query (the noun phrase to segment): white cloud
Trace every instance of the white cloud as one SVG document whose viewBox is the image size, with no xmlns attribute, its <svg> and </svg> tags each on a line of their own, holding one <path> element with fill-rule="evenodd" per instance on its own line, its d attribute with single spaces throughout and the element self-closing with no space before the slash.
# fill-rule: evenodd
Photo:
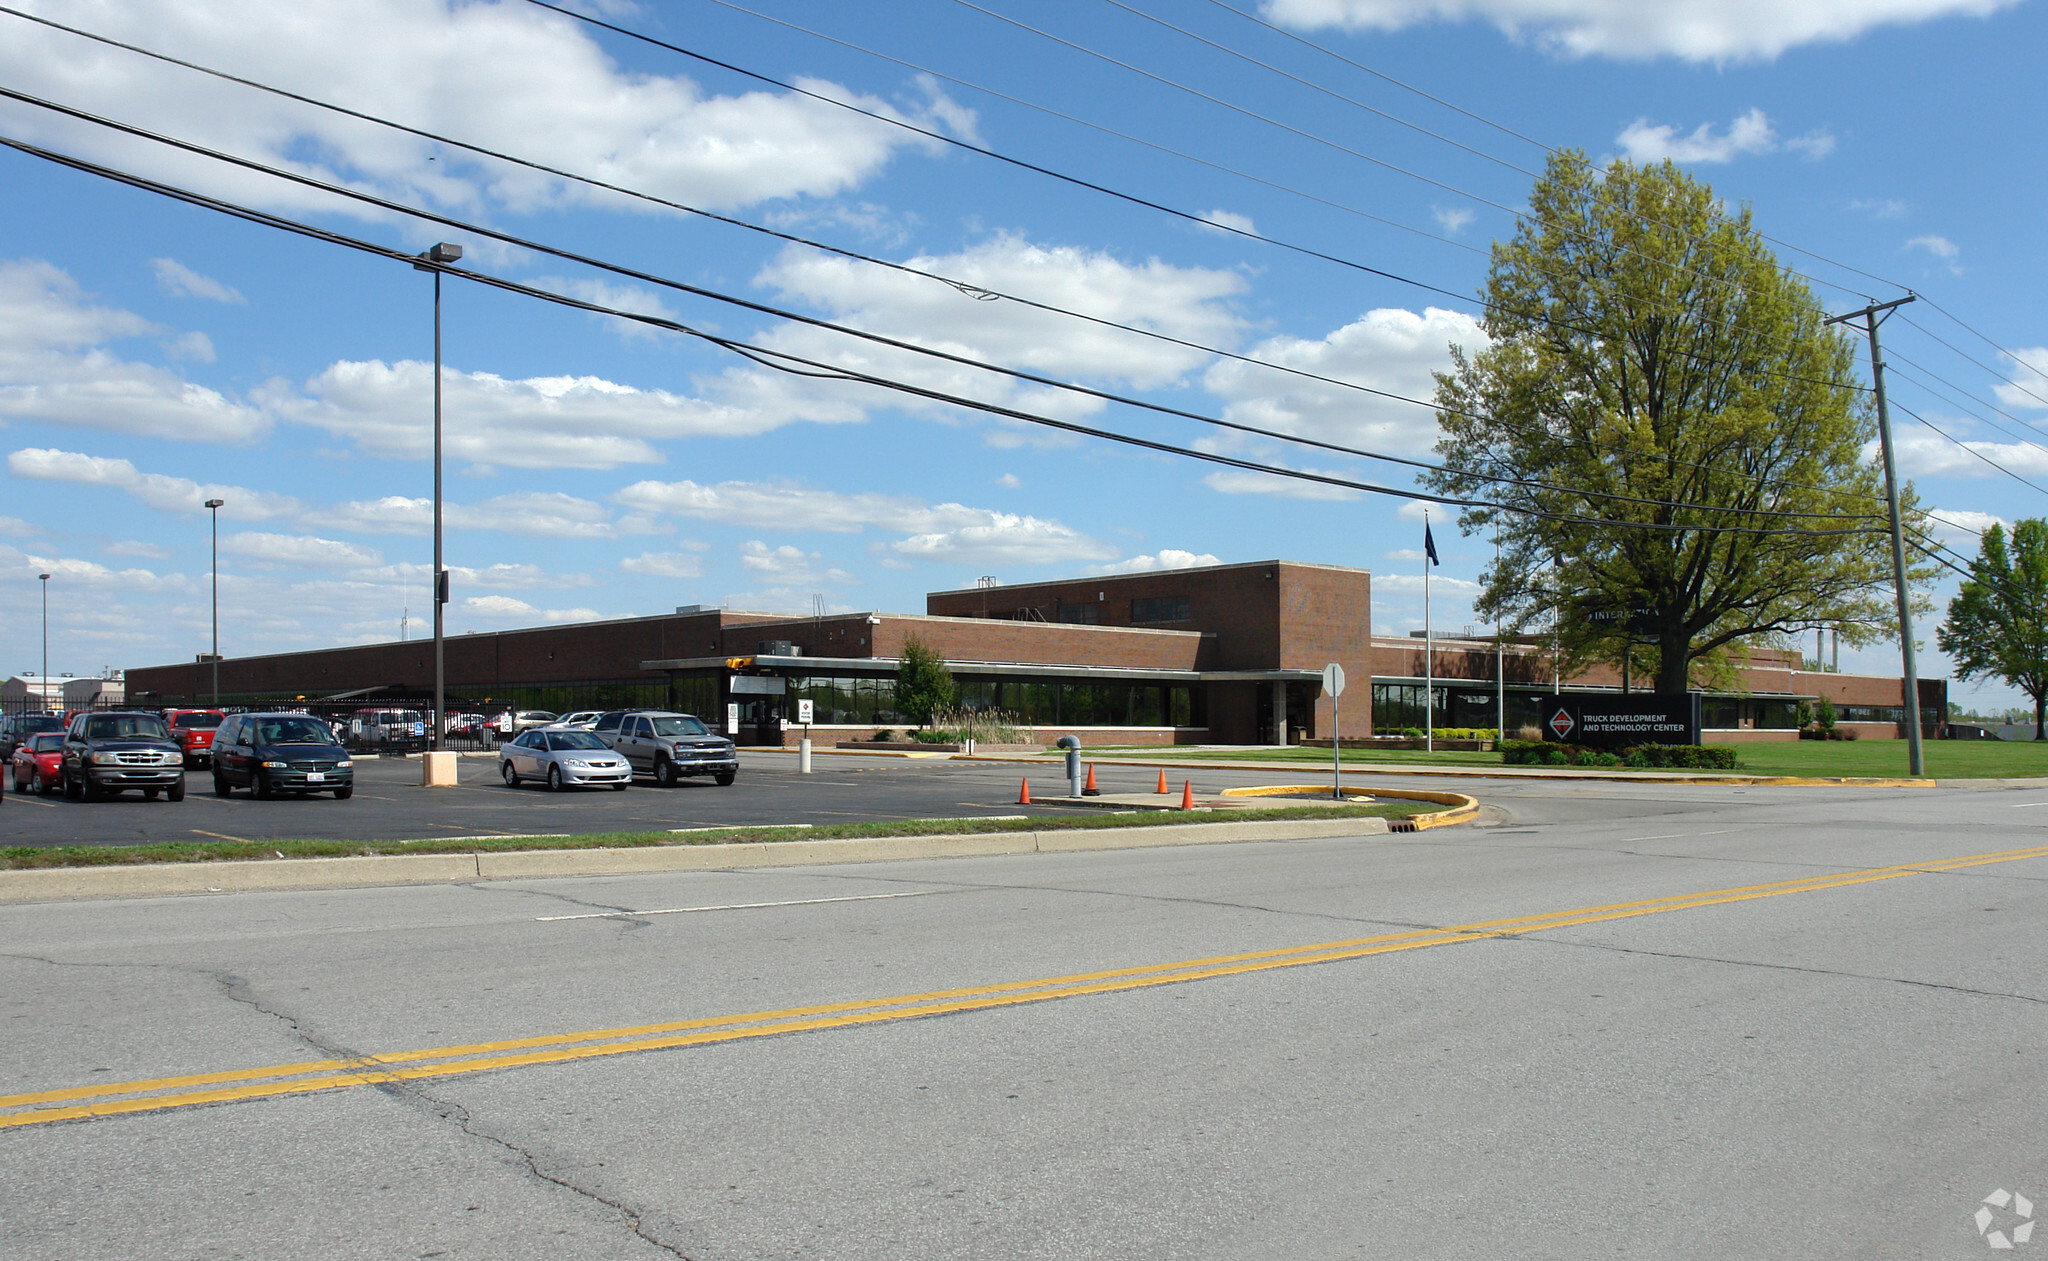
<svg viewBox="0 0 2048 1261">
<path fill-rule="evenodd" d="M 1957 261 L 1960 254 L 1959 247 L 1943 236 L 1930 234 L 1916 237 L 1907 241 L 1905 249 L 1922 249 L 1945 265 L 1947 270 L 1954 275 L 1961 275 L 1963 269 Z"/>
<path fill-rule="evenodd" d="M 214 362 L 217 356 L 211 338 L 203 332 L 191 331 L 180 335 L 163 343 L 164 352 L 171 358 L 209 363 Z"/>
<path fill-rule="evenodd" d="M 24 520 L 9 516 L 0 516 L 0 535 L 19 538 L 25 538 L 42 534 L 44 529 Z M 115 552 L 112 548 L 104 549 L 111 554 L 124 554 Z"/>
<path fill-rule="evenodd" d="M 1704 123 L 1689 133 L 1681 136 L 1675 126 L 1650 124 L 1646 118 L 1640 118 L 1618 134 L 1616 142 L 1630 160 L 1640 163 L 1658 162 L 1668 159 L 1679 163 L 1706 164 L 1727 163 L 1742 155 L 1760 155 L 1790 148 L 1814 161 L 1831 153 L 1837 144 L 1832 134 L 1818 130 L 1788 139 L 1780 137 L 1761 108 L 1753 108 L 1733 120 L 1726 132 L 1716 132 L 1712 123 Z"/>
<path fill-rule="evenodd" d="M 1404 500 L 1394 514 L 1400 519 L 1420 523 L 1430 518 L 1439 521 L 1446 520 L 1455 515 L 1457 510 L 1444 505 L 1432 504 L 1417 500 Z"/>
<path fill-rule="evenodd" d="M 1802 3 L 1760 3 L 1756 0 L 1691 0 L 1687 3 L 1646 3 L 1642 0 L 1265 0 L 1262 9 L 1271 20 L 1298 29 L 1397 30 L 1427 22 L 1488 21 L 1511 39 L 1531 42 L 1562 56 L 1640 59 L 1669 56 L 1691 61 L 1717 62 L 1772 59 L 1787 49 L 1813 43 L 1840 43 L 1879 26 L 1913 24 L 1950 15 L 1983 16 L 2013 4 L 2017 0 L 1808 0 Z"/>
<path fill-rule="evenodd" d="M 41 448 L 27 448 L 10 453 L 7 466 L 14 477 L 101 486 L 122 491 L 158 510 L 193 514 L 206 513 L 205 500 L 217 498 L 225 501 L 219 515 L 230 520 L 260 521 L 299 513 L 302 505 L 293 498 L 226 484 L 202 484 L 188 479 L 139 471 L 128 460 Z"/>
<path fill-rule="evenodd" d="M 1447 234 L 1454 236 L 1459 235 L 1463 229 L 1475 220 L 1476 214 L 1472 209 L 1463 207 L 1451 208 L 1432 207 L 1432 216 Z"/>
<path fill-rule="evenodd" d="M 1006 473 L 994 480 L 996 485 L 1011 489 L 1019 488 L 1024 484 L 1015 474 Z"/>
<path fill-rule="evenodd" d="M 1910 207 L 1905 201 L 1894 198 L 1885 199 L 1860 199 L 1849 202 L 1848 208 L 1851 212 L 1865 214 L 1879 220 L 1902 217 L 1909 212 Z"/>
<path fill-rule="evenodd" d="M 1979 511 L 1941 508 L 1927 509 L 1931 532 L 1937 540 L 1968 555 L 1975 555 L 1978 550 L 1981 535 L 1993 525 L 2003 526 L 2009 535 L 2013 522 L 1996 515 Z"/>
<path fill-rule="evenodd" d="M 460 610 L 474 617 L 497 620 L 537 616 L 539 610 L 527 603 L 512 597 L 495 596 L 469 597 L 460 602 Z"/>
<path fill-rule="evenodd" d="M 619 518 L 603 505 L 559 492 L 532 491 L 509 494 L 470 504 L 444 502 L 444 529 L 485 530 L 540 537 L 609 538 L 624 534 L 646 532 L 632 518 Z M 304 513 L 308 524 L 363 533 L 424 534 L 431 530 L 432 499 L 389 496 L 374 500 L 353 501 Z"/>
<path fill-rule="evenodd" d="M 1201 480 L 1212 489 L 1225 494 L 1263 494 L 1295 499 L 1325 501 L 1338 501 L 1358 498 L 1363 492 L 1318 482 L 1258 472 L 1232 470 L 1208 474 Z M 1338 476 L 1344 475 L 1334 470 L 1304 469 L 1300 471 Z"/>
<path fill-rule="evenodd" d="M 238 291 L 217 280 L 194 271 L 173 259 L 165 257 L 150 260 L 160 288 L 172 296 L 196 298 L 232 304 L 246 304 L 246 299 Z"/>
<path fill-rule="evenodd" d="M 72 558 L 59 558 L 28 555 L 24 557 L 30 570 L 52 573 L 54 582 L 132 592 L 186 588 L 188 581 L 182 574 L 160 575 L 148 569 L 134 568 L 117 571 L 95 562 Z"/>
<path fill-rule="evenodd" d="M 821 585 L 840 586 L 858 583 L 858 579 L 843 570 L 819 567 L 820 553 L 804 551 L 790 544 L 772 548 L 762 541 L 752 539 L 741 546 L 739 560 L 742 568 L 783 585 L 817 586 Z"/>
<path fill-rule="evenodd" d="M 687 481 L 668 483 L 645 481 L 628 486 L 613 497 L 618 503 L 645 513 L 662 513 L 762 528 L 858 533 L 870 526 L 910 535 L 888 547 L 897 554 L 919 559 L 1024 564 L 1109 560 L 1116 549 L 1051 520 L 948 503 L 932 505 L 909 496 L 823 491 L 786 483 L 727 482 L 709 486 Z"/>
<path fill-rule="evenodd" d="M 536 277 L 525 282 L 535 287 L 545 289 L 600 306 L 675 321 L 679 318 L 675 310 L 666 304 L 656 292 L 643 286 L 590 278 L 566 279 L 555 277 Z M 653 340 L 669 334 L 666 330 L 618 317 L 593 315 L 623 338 Z"/>
<path fill-rule="evenodd" d="M 2035 479 L 2048 475 L 2048 441 L 2039 446 L 2030 443 L 1963 440 L 1958 444 L 1926 428 L 1912 424 L 1895 430 L 1895 451 L 1900 469 L 1913 477 L 1989 477 L 2002 475 L 1986 459 L 2012 472 Z M 1876 442 L 1865 444 L 1864 460 L 1874 462 L 1879 458 Z M 1967 421 L 1949 421 L 1953 425 L 1967 425 Z"/>
<path fill-rule="evenodd" d="M 2048 347 L 2021 348 L 2010 353 L 2019 361 L 2014 364 L 2008 380 L 1993 388 L 1997 396 L 2007 407 L 2038 409 L 2048 406 Z"/>
<path fill-rule="evenodd" d="M 1408 548 L 1391 550 L 1383 555 L 1385 559 L 1402 562 L 1419 562 L 1426 559 L 1426 553 L 1420 549 Z"/>
<path fill-rule="evenodd" d="M 619 567 L 623 572 L 652 577 L 678 579 L 696 579 L 705 575 L 701 556 L 683 552 L 646 553 L 620 561 Z"/>
<path fill-rule="evenodd" d="M 1095 568 L 1091 572 L 1106 574 L 1120 574 L 1163 571 L 1222 564 L 1220 558 L 1212 554 L 1198 554 L 1176 549 L 1161 549 L 1158 553 L 1137 556 L 1112 564 Z"/>
<path fill-rule="evenodd" d="M 930 151 L 935 143 L 828 103 L 774 90 L 710 96 L 687 77 L 621 68 L 577 23 L 526 4 L 435 0 L 352 0 L 304 6 L 237 0 L 195 7 L 177 0 L 135 0 L 93 9 L 93 29 L 367 112 L 690 204 L 730 208 L 778 198 L 834 196 L 868 181 L 905 147 Z M 364 187 L 396 200 L 472 210 L 492 204 L 523 212 L 567 204 L 653 208 L 505 164 L 473 162 L 458 151 L 29 26 L 16 26 L 0 44 L 0 76 L 17 88 L 119 117 L 148 119 L 158 129 L 261 161 Z M 332 206 L 329 198 L 9 104 L 3 111 L 10 132 L 185 182 L 267 207 Z M 881 115 L 967 132 L 974 118 L 931 85 L 918 84 L 925 100 L 908 111 L 828 82 L 801 78 L 798 86 Z"/>
<path fill-rule="evenodd" d="M 243 558 L 269 566 L 324 569 L 374 566 L 382 563 L 382 556 L 375 550 L 348 543 L 311 536 L 245 532 L 231 535 L 221 540 L 220 549 L 224 555 Z"/>
<path fill-rule="evenodd" d="M 0 261 L 0 417 L 190 441 L 246 442 L 261 436 L 269 424 L 261 412 L 157 366 L 122 360 L 105 349 L 107 343 L 164 331 L 130 312 L 94 305 L 70 275 L 45 261 Z M 211 355 L 211 342 L 173 342 L 191 358 Z"/>
<path fill-rule="evenodd" d="M 1237 361 L 1223 361 L 1208 369 L 1203 384 L 1226 403 L 1224 418 L 1298 436 L 1406 456 L 1428 454 L 1438 435 L 1432 409 Z M 1251 358 L 1428 403 L 1435 389 L 1432 373 L 1450 368 L 1449 346 L 1454 342 L 1475 351 L 1486 343 L 1477 320 L 1460 312 L 1430 308 L 1419 314 L 1394 307 L 1376 310 L 1318 340 L 1274 337 L 1248 351 Z M 1208 479 L 1212 486 L 1245 489 L 1274 479 L 1255 474 L 1219 473 Z M 1290 495 L 1318 498 L 1343 497 L 1350 492 L 1298 482 Z"/>
<path fill-rule="evenodd" d="M 1220 229 L 1227 229 L 1234 233 L 1258 235 L 1254 221 L 1248 216 L 1220 209 L 1213 209 L 1199 214 L 1201 220 Z"/>
<path fill-rule="evenodd" d="M 1371 581 L 1375 597 L 1383 592 L 1391 595 L 1418 596 L 1423 595 L 1425 580 L 1421 574 L 1389 573 L 1375 572 Z M 1428 581 L 1431 594 L 1458 597 L 1468 601 L 1481 590 L 1480 584 L 1474 581 L 1446 576 L 1439 571 L 1431 575 Z"/>
</svg>

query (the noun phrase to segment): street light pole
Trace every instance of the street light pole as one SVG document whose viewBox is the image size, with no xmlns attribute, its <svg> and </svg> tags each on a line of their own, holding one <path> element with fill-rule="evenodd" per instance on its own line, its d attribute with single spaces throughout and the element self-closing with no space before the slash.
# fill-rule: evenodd
<svg viewBox="0 0 2048 1261">
<path fill-rule="evenodd" d="M 220 703 L 219 672 L 218 599 L 218 509 L 224 504 L 224 500 L 216 498 L 204 501 L 212 516 L 212 552 L 211 573 L 212 595 L 212 647 L 211 652 L 212 684 L 212 706 L 218 710 Z"/>
<path fill-rule="evenodd" d="M 433 407 L 433 488 L 434 672 L 432 727 L 428 748 L 437 751 L 441 750 L 445 725 L 444 682 L 444 614 L 449 595 L 447 575 L 443 562 L 442 407 L 441 266 L 459 260 L 463 252 L 460 245 L 442 242 L 419 255 L 423 260 L 436 266 L 418 268 L 432 271 L 434 280 L 433 319 L 434 356 Z"/>
<path fill-rule="evenodd" d="M 39 575 L 42 592 L 42 663 L 40 692 L 43 705 L 47 710 L 49 703 L 48 678 L 48 642 L 47 613 L 48 605 L 47 594 L 51 573 L 43 573 Z"/>
</svg>

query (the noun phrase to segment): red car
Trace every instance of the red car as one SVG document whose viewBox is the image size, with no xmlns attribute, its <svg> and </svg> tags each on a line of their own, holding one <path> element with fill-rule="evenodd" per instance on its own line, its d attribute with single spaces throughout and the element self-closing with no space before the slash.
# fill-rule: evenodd
<svg viewBox="0 0 2048 1261">
<path fill-rule="evenodd" d="M 56 791 L 60 781 L 59 767 L 64 739 L 63 731 L 31 734 L 16 750 L 11 763 L 14 791 L 24 793 L 34 790 L 46 796 Z"/>
<path fill-rule="evenodd" d="M 205 767 L 211 764 L 213 738 L 225 715 L 219 710 L 172 709 L 165 711 L 164 717 L 171 736 L 183 749 L 185 766 L 190 767 Z"/>
</svg>

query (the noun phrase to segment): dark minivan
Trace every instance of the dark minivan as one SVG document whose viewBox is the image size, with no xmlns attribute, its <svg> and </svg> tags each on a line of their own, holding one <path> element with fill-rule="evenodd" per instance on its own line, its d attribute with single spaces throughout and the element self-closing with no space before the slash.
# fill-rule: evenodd
<svg viewBox="0 0 2048 1261">
<path fill-rule="evenodd" d="M 280 793 L 332 792 L 337 799 L 348 799 L 353 793 L 353 762 L 347 750 L 337 742 L 331 726 L 307 713 L 253 713 L 228 715 L 214 735 L 212 780 L 216 795 L 227 798 L 235 787 L 247 787 L 259 798 L 268 799 Z"/>
</svg>

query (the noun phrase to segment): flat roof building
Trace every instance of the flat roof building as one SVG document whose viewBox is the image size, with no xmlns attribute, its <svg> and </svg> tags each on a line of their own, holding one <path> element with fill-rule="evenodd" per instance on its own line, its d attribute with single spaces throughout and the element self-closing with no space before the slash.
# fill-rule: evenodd
<svg viewBox="0 0 2048 1261">
<path fill-rule="evenodd" d="M 1271 744 L 1330 735 L 1333 704 L 1320 685 L 1323 667 L 1339 663 L 1350 681 L 1340 704 L 1345 736 L 1421 725 L 1426 689 L 1440 727 L 1497 727 L 1497 696 L 1506 692 L 1509 731 L 1540 720 L 1539 705 L 1558 682 L 1541 643 L 1462 639 L 1436 640 L 1433 690 L 1424 688 L 1423 643 L 1371 634 L 1371 575 L 1364 570 L 1273 560 L 929 593 L 924 614 L 859 613 L 796 617 L 691 606 L 673 614 L 453 636 L 445 641 L 445 682 L 450 713 L 664 706 L 734 723 L 741 743 L 781 745 L 802 699 L 812 701 L 816 738 L 858 739 L 906 722 L 895 710 L 894 678 L 905 642 L 914 637 L 947 661 L 968 710 L 1001 710 L 1041 741 L 1072 730 L 1090 744 Z M 219 685 L 223 704 L 418 701 L 432 693 L 430 639 L 222 660 Z M 1873 738 L 1897 734 L 1902 712 L 1898 679 L 1803 672 L 1793 654 L 1758 652 L 1741 671 L 1742 687 L 1705 700 L 1714 738 L 1790 738 L 1796 700 L 1829 696 Z M 183 705 L 211 695 L 211 667 L 185 663 L 127 670 L 128 697 L 136 704 Z M 1921 701 L 1935 724 L 1945 711 L 1945 683 L 1924 679 Z M 1560 681 L 1573 688 L 1621 686 L 1613 671 L 1596 670 Z"/>
</svg>

